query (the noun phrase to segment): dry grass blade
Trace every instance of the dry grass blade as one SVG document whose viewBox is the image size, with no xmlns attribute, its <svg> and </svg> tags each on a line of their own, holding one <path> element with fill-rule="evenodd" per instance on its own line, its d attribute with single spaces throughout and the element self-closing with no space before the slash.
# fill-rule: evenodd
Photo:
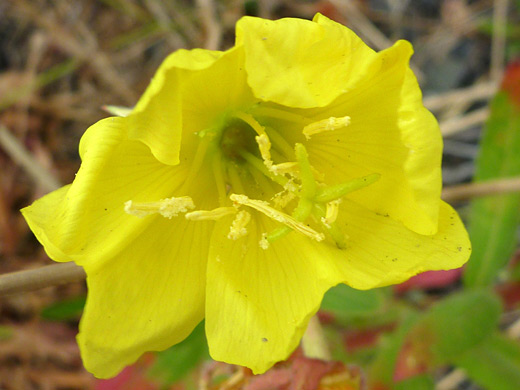
<svg viewBox="0 0 520 390">
<path fill-rule="evenodd" d="M 491 78 L 497 82 L 501 80 L 503 75 L 505 59 L 506 37 L 507 16 L 508 8 L 508 0 L 494 0 L 493 27 L 493 32 L 491 52 Z"/>
<path fill-rule="evenodd" d="M 137 94 L 128 86 L 126 81 L 120 77 L 118 72 L 112 65 L 108 57 L 93 44 L 97 42 L 96 37 L 91 34 L 89 29 L 85 27 L 81 28 L 82 33 L 86 36 L 86 41 L 91 44 L 87 47 L 68 31 L 60 27 L 60 24 L 51 17 L 46 17 L 37 10 L 34 5 L 25 0 L 20 0 L 16 2 L 16 7 L 36 24 L 48 32 L 54 43 L 67 53 L 80 61 L 88 63 L 96 73 L 100 80 L 105 84 L 127 104 L 134 104 L 137 100 Z"/>
<path fill-rule="evenodd" d="M 489 108 L 485 107 L 480 109 L 473 111 L 463 116 L 456 117 L 448 119 L 440 123 L 441 132 L 444 137 L 448 137 L 465 130 L 473 126 L 479 125 L 486 121 L 490 113 Z"/>
<path fill-rule="evenodd" d="M 494 80 L 490 82 L 484 82 L 465 88 L 458 89 L 426 97 L 423 100 L 424 105 L 431 111 L 436 111 L 438 110 L 456 103 L 470 103 L 491 98 L 497 92 L 497 84 Z"/>
<path fill-rule="evenodd" d="M 215 50 L 219 49 L 221 44 L 222 38 L 222 27 L 217 19 L 215 4 L 213 0 L 197 0 L 198 11 L 203 24 L 206 35 L 204 46 L 207 49 L 211 50 Z"/>
<path fill-rule="evenodd" d="M 11 158 L 18 164 L 40 185 L 48 191 L 52 191 L 60 187 L 62 185 L 57 178 L 40 164 L 34 158 L 19 141 L 19 140 L 12 135 L 4 126 L 0 125 L 0 145 Z"/>
</svg>

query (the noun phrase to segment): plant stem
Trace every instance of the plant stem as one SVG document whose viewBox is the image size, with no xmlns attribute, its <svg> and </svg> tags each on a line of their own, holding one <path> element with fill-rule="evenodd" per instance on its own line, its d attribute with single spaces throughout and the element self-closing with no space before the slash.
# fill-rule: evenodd
<svg viewBox="0 0 520 390">
<path fill-rule="evenodd" d="M 87 276 L 82 268 L 71 262 L 72 263 L 64 263 L 46 266 L 31 270 L 20 271 L 3 275 L 0 275 L 0 296 L 36 290 L 51 286 L 65 284 L 84 280 Z"/>
</svg>

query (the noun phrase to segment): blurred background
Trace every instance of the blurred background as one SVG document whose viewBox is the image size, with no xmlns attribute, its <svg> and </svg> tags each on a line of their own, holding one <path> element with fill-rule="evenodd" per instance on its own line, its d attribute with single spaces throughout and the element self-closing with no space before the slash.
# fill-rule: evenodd
<svg viewBox="0 0 520 390">
<path fill-rule="evenodd" d="M 82 282 L 0 297 L 0 390 L 116 389 L 308 389 L 436 390 L 463 389 L 520 390 L 520 254 L 517 250 L 520 202 L 520 62 L 520 0 L 306 0 L 0 0 L 0 274 L 37 268 L 51 263 L 30 231 L 18 210 L 37 198 L 71 180 L 79 167 L 78 142 L 88 126 L 108 115 L 103 105 L 133 106 L 163 59 L 175 49 L 200 47 L 223 50 L 233 46 L 235 22 L 244 14 L 272 19 L 283 17 L 311 18 L 317 11 L 351 28 L 377 51 L 389 47 L 398 39 L 410 40 L 416 49 L 411 64 L 424 91 L 424 103 L 438 118 L 445 140 L 443 171 L 445 189 L 442 197 L 457 208 L 470 231 L 475 249 L 467 269 L 423 274 L 398 287 L 359 292 L 344 286 L 332 289 L 325 297 L 320 315 L 337 366 L 302 361 L 299 353 L 261 377 L 253 378 L 248 370 L 209 361 L 202 324 L 185 342 L 166 351 L 147 355 L 112 381 L 96 380 L 82 368 L 75 337 L 87 289 Z"/>
</svg>

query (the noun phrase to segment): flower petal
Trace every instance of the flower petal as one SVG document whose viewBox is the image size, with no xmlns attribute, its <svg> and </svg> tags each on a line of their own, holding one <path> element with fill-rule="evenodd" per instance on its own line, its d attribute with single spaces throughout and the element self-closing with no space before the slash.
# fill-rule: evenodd
<svg viewBox="0 0 520 390">
<path fill-rule="evenodd" d="M 150 85 L 129 117 L 129 137 L 141 141 L 150 147 L 155 157 L 164 164 L 174 165 L 179 163 L 181 139 L 191 133 L 203 130 L 215 125 L 220 116 L 234 109 L 250 105 L 255 100 L 247 83 L 244 69 L 243 48 L 239 47 L 222 52 L 197 49 L 189 51 L 180 50 L 170 55 L 160 67 Z"/>
<path fill-rule="evenodd" d="M 115 375 L 126 365 L 133 363 L 143 352 L 154 350 L 163 350 L 183 340 L 204 317 L 205 276 L 208 248 L 208 238 L 213 227 L 211 222 L 191 222 L 180 216 L 170 220 L 159 217 L 130 245 L 108 262 L 86 266 L 89 293 L 78 336 L 82 357 L 86 369 L 99 378 L 107 378 Z"/>
<path fill-rule="evenodd" d="M 400 283 L 419 273 L 430 270 L 447 270 L 461 267 L 468 259 L 471 252 L 471 245 L 466 231 L 457 213 L 448 204 L 440 202 L 439 227 L 437 234 L 430 236 L 425 236 L 412 231 L 392 219 L 373 212 L 351 201 L 344 201 L 341 205 L 341 214 L 337 222 L 345 231 L 348 236 L 347 247 L 344 251 L 344 256 L 346 275 L 345 282 L 356 289 L 367 289 Z"/>
<path fill-rule="evenodd" d="M 237 37 L 235 44 L 244 46 L 246 57 L 246 68 L 249 84 L 258 98 L 292 107 L 305 108 L 325 106 L 346 90 L 365 73 L 366 66 L 376 54 L 367 46 L 349 29 L 318 14 L 313 22 L 299 19 L 288 18 L 272 21 L 250 17 L 244 17 L 238 21 L 236 29 Z"/>
<path fill-rule="evenodd" d="M 259 242 L 262 232 L 270 231 L 279 226 L 263 217 L 256 217 L 248 226 L 248 236 L 235 241 L 228 239 L 229 221 L 218 222 L 211 241 L 207 275 L 206 316 L 206 331 L 211 357 L 216 360 L 250 367 L 255 374 L 264 372 L 277 362 L 286 359 L 297 346 L 311 316 L 318 310 L 322 297 L 326 290 L 342 280 L 342 275 L 336 271 L 334 267 L 327 267 L 328 261 L 308 256 L 305 251 L 311 248 L 311 253 L 316 254 L 312 248 L 314 244 L 308 238 L 293 232 L 266 250 L 260 249 Z"/>
<path fill-rule="evenodd" d="M 58 261 L 74 261 L 81 265 L 85 265 L 90 262 L 97 262 L 112 257 L 128 245 L 155 217 L 141 219 L 124 212 L 124 203 L 129 200 L 138 201 L 154 201 L 173 196 L 186 176 L 187 167 L 182 164 L 176 167 L 167 166 L 158 162 L 150 152 L 149 148 L 138 141 L 126 140 L 127 118 L 108 118 L 97 123 L 88 129 L 81 141 L 80 152 L 83 162 L 74 182 L 38 200 L 22 211 L 31 228 L 52 259 Z"/>
<path fill-rule="evenodd" d="M 408 42 L 399 41 L 393 47 L 378 53 L 376 59 L 370 66 L 370 75 L 358 83 L 353 90 L 341 96 L 329 106 L 314 113 L 316 119 L 349 115 L 352 121 L 347 127 L 314 135 L 309 141 L 307 146 L 312 164 L 321 172 L 325 174 L 327 182 L 337 183 L 373 173 L 381 174 L 380 180 L 364 190 L 350 194 L 349 198 L 381 214 L 388 214 L 393 218 L 404 223 L 407 227 L 421 234 L 430 235 L 436 233 L 441 185 L 441 161 L 442 140 L 438 125 L 432 114 L 422 106 L 420 90 L 408 63 L 412 50 Z"/>
<path fill-rule="evenodd" d="M 442 202 L 438 234 L 431 236 L 425 236 L 412 232 L 400 223 L 366 209 L 353 202 L 346 201 L 341 204 L 342 214 L 337 222 L 348 233 L 347 249 L 341 251 L 331 242 L 319 243 L 293 232 L 273 244 L 266 250 L 260 249 L 258 242 L 262 233 L 273 229 L 276 225 L 259 216 L 248 226 L 249 235 L 235 242 L 226 238 L 228 221 L 218 224 L 211 241 L 208 268 L 206 307 L 206 329 L 211 355 L 214 359 L 247 366 L 255 373 L 262 373 L 278 361 L 283 360 L 294 350 L 303 334 L 309 319 L 317 310 L 325 291 L 338 283 L 343 282 L 359 289 L 368 289 L 401 282 L 422 271 L 457 268 L 467 261 L 470 251 L 469 240 L 460 220 L 450 206 Z"/>
<path fill-rule="evenodd" d="M 182 91 L 184 81 L 188 74 L 209 68 L 224 54 L 221 52 L 199 49 L 189 50 L 179 50 L 171 54 L 162 64 L 156 73 L 150 84 L 129 116 L 128 129 L 129 138 L 141 141 L 149 147 L 156 158 L 164 164 L 174 165 L 179 163 L 179 157 L 182 134 Z"/>
</svg>

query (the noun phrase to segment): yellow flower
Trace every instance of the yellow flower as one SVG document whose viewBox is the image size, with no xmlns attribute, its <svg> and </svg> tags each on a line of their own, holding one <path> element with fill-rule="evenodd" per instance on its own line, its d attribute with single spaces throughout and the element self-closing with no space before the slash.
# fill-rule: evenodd
<svg viewBox="0 0 520 390">
<path fill-rule="evenodd" d="M 299 342 L 310 317 L 318 310 L 324 291 L 341 282 L 362 290 L 397 283 L 423 271 L 459 267 L 467 260 L 470 250 L 467 235 L 455 211 L 440 200 L 442 139 L 435 118 L 422 106 L 420 90 L 408 64 L 413 49 L 404 40 L 377 54 L 348 29 L 318 14 L 313 21 L 290 19 L 271 21 L 248 17 L 238 21 L 236 46 L 224 52 L 201 50 L 179 50 L 168 57 L 130 115 L 105 119 L 88 128 L 79 145 L 82 165 L 73 183 L 49 194 L 23 210 L 25 218 L 50 257 L 58 262 L 73 261 L 86 269 L 89 294 L 78 337 L 85 367 L 99 377 L 111 377 L 146 351 L 164 349 L 183 340 L 204 317 L 210 352 L 214 359 L 246 366 L 259 374 L 287 357 Z"/>
</svg>

